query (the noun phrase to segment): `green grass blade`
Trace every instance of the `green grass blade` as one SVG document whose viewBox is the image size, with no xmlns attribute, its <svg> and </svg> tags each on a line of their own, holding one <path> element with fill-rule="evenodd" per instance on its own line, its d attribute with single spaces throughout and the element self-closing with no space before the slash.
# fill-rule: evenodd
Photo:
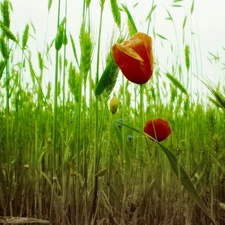
<svg viewBox="0 0 225 225">
<path fill-rule="evenodd" d="M 166 75 L 168 78 L 180 91 L 186 95 L 188 95 L 187 91 L 184 87 L 172 74 L 166 73 Z"/>
<path fill-rule="evenodd" d="M 194 0 L 192 1 L 191 10 L 191 14 L 193 14 L 194 8 Z"/>
<path fill-rule="evenodd" d="M 164 40 L 168 40 L 167 41 L 169 40 L 164 36 L 160 34 L 157 34 L 157 36 Z"/>
<path fill-rule="evenodd" d="M 186 25 L 187 20 L 187 16 L 186 15 L 183 21 L 182 28 L 183 29 L 184 29 Z"/>
<path fill-rule="evenodd" d="M 171 151 L 164 146 L 158 142 L 157 143 L 163 151 L 167 157 L 174 172 L 177 175 L 180 180 L 180 181 L 184 187 L 187 191 L 190 196 L 198 205 L 206 215 L 212 222 L 212 223 L 216 225 L 217 224 L 215 220 L 211 215 L 208 209 L 202 200 L 190 178 L 185 170 L 181 164 L 180 165 L 177 159 Z"/>
<path fill-rule="evenodd" d="M 49 12 L 52 6 L 52 2 L 54 1 L 50 0 L 48 2 L 48 12 Z"/>
<path fill-rule="evenodd" d="M 76 62 L 78 66 L 79 67 L 80 67 L 79 62 L 77 55 L 76 49 L 75 45 L 74 40 L 71 34 L 70 35 L 70 39 L 72 47 L 74 57 Z"/>
</svg>

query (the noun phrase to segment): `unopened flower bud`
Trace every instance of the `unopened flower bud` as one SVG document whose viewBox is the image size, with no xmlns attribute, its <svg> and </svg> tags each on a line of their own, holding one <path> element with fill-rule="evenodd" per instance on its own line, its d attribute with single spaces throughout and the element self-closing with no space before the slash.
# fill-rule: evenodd
<svg viewBox="0 0 225 225">
<path fill-rule="evenodd" d="M 110 111 L 113 113 L 111 114 L 115 114 L 118 108 L 119 102 L 117 97 L 115 96 L 114 95 L 110 101 Z"/>
<path fill-rule="evenodd" d="M 25 165 L 24 166 L 24 170 L 28 170 L 29 169 L 29 165 L 27 164 Z"/>
</svg>

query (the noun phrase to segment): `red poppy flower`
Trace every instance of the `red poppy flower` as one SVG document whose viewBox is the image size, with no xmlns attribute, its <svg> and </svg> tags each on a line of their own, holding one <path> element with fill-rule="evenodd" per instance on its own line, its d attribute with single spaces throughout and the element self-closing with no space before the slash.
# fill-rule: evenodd
<svg viewBox="0 0 225 225">
<path fill-rule="evenodd" d="M 153 70 L 153 60 L 152 45 L 152 41 L 151 37 L 144 33 L 137 33 L 128 40 L 127 40 L 120 44 L 117 43 L 113 45 L 112 50 L 113 55 L 116 63 L 119 67 L 126 78 L 130 81 L 137 84 L 143 84 L 145 83 L 151 78 Z"/>
<path fill-rule="evenodd" d="M 160 118 L 156 118 L 158 119 L 149 120 L 147 121 L 143 131 L 155 139 L 160 142 L 164 140 L 170 135 L 171 131 L 171 129 L 167 121 L 164 120 Z M 151 139 L 151 140 L 155 141 L 152 139 Z"/>
</svg>

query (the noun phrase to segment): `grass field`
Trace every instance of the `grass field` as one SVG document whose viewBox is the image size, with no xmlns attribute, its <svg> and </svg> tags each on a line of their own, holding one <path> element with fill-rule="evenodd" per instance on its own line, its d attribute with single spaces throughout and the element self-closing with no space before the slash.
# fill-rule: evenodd
<svg viewBox="0 0 225 225">
<path fill-rule="evenodd" d="M 86 225 L 93 224 L 100 225 L 107 224 L 158 225 L 225 224 L 225 99 L 224 88 L 196 75 L 199 68 L 194 56 L 195 46 L 185 39 L 179 41 L 179 50 L 171 46 L 171 56 L 173 63 L 163 70 L 154 50 L 154 40 L 168 41 L 166 37 L 155 32 L 152 18 L 157 12 L 157 4 L 153 1 L 146 20 L 147 34 L 151 34 L 153 40 L 154 70 L 151 79 L 145 84 L 135 84 L 126 79 L 113 61 L 111 49 L 114 44 L 128 39 L 138 32 L 138 28 L 128 7 L 114 0 L 110 1 L 116 32 L 112 31 L 112 39 L 106 52 L 107 57 L 103 58 L 101 52 L 103 15 L 105 1 L 101 0 L 97 3 L 100 8 L 98 32 L 93 39 L 90 0 L 83 3 L 83 16 L 79 34 L 75 35 L 68 31 L 66 13 L 58 13 L 57 29 L 52 39 L 53 43 L 45 43 L 43 51 L 31 52 L 28 43 L 35 26 L 30 23 L 24 24 L 24 32 L 16 35 L 10 28 L 10 14 L 14 4 L 7 0 L 1 0 L 0 39 L 0 85 L 0 219 L 6 217 L 22 217 L 48 220 L 51 224 Z M 151 141 L 143 131 L 146 121 L 155 118 L 163 118 L 170 124 L 171 133 L 163 142 Z M 197 76 L 199 84 L 203 82 L 210 92 L 209 96 L 202 95 L 200 91 L 194 92 L 192 82 Z M 189 18 L 184 16 L 181 31 L 175 31 L 184 35 Z M 49 84 L 44 82 L 50 68 L 54 73 Z M 66 57 L 68 48 L 73 51 L 72 61 Z M 182 7 L 182 1 L 173 1 L 174 7 Z M 190 17 L 194 10 L 194 0 L 190 6 Z M 168 20 L 173 23 L 173 18 L 168 10 Z M 115 96 L 113 110 L 110 100 Z M 48 8 L 50 12 L 52 2 L 49 0 Z M 62 7 L 58 0 L 58 8 Z M 33 56 L 37 55 L 35 63 Z"/>
</svg>

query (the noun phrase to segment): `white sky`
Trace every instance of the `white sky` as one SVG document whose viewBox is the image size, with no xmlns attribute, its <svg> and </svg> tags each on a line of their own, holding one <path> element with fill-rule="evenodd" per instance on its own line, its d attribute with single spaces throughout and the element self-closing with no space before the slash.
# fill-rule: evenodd
<svg viewBox="0 0 225 225">
<path fill-rule="evenodd" d="M 172 55 L 170 47 L 174 46 L 175 55 L 183 55 L 182 28 L 182 24 L 185 16 L 187 16 L 187 22 L 185 34 L 185 39 L 184 43 L 190 45 L 191 49 L 191 63 L 193 70 L 192 72 L 201 77 L 206 77 L 210 80 L 216 83 L 221 82 L 225 83 L 225 77 L 222 63 L 225 63 L 224 51 L 225 45 L 225 0 L 195 0 L 194 14 L 190 15 L 191 0 L 184 0 L 182 8 L 178 8 L 172 7 L 173 0 L 154 0 L 157 7 L 154 14 L 153 21 L 155 32 L 165 36 L 169 41 L 162 41 L 159 37 L 153 41 L 155 58 L 159 59 L 159 65 L 162 69 L 162 72 L 171 72 L 171 65 L 175 63 L 177 59 Z M 36 29 L 36 40 L 30 40 L 28 46 L 35 51 L 42 51 L 46 29 L 47 27 L 47 42 L 49 43 L 54 39 L 56 32 L 57 10 L 57 0 L 53 0 L 53 4 L 48 18 L 47 10 L 48 0 L 11 0 L 14 10 L 11 16 L 11 28 L 14 33 L 22 34 L 26 23 L 32 21 Z M 146 32 L 146 24 L 145 19 L 150 9 L 152 0 L 116 0 L 120 3 L 126 3 L 134 18 L 139 31 Z M 68 0 L 68 30 L 73 36 L 77 44 L 79 44 L 79 29 L 81 22 L 83 0 Z M 106 0 L 104 15 L 102 43 L 102 55 L 106 54 L 105 49 L 109 47 L 110 38 L 113 33 L 114 26 L 110 8 L 109 0 Z M 93 39 L 97 44 L 97 35 L 99 20 L 99 1 L 93 0 L 91 2 L 92 32 Z M 208 53 L 219 54 L 221 61 L 219 64 L 212 64 L 207 58 L 212 58 Z M 171 22 L 165 19 L 167 16 L 167 9 L 173 17 L 176 33 Z M 64 15 L 63 5 L 65 1 L 61 0 L 62 5 L 61 16 L 62 18 Z M 122 22 L 125 26 L 126 18 L 123 12 Z M 193 86 L 196 86 L 196 81 L 193 77 Z M 137 6 L 133 8 L 134 4 L 139 2 Z M 150 29 L 149 35 L 152 35 L 152 29 Z M 177 32 L 178 42 L 175 35 Z M 192 31 L 196 35 L 191 35 Z M 104 62 L 104 56 L 101 60 Z"/>
</svg>

